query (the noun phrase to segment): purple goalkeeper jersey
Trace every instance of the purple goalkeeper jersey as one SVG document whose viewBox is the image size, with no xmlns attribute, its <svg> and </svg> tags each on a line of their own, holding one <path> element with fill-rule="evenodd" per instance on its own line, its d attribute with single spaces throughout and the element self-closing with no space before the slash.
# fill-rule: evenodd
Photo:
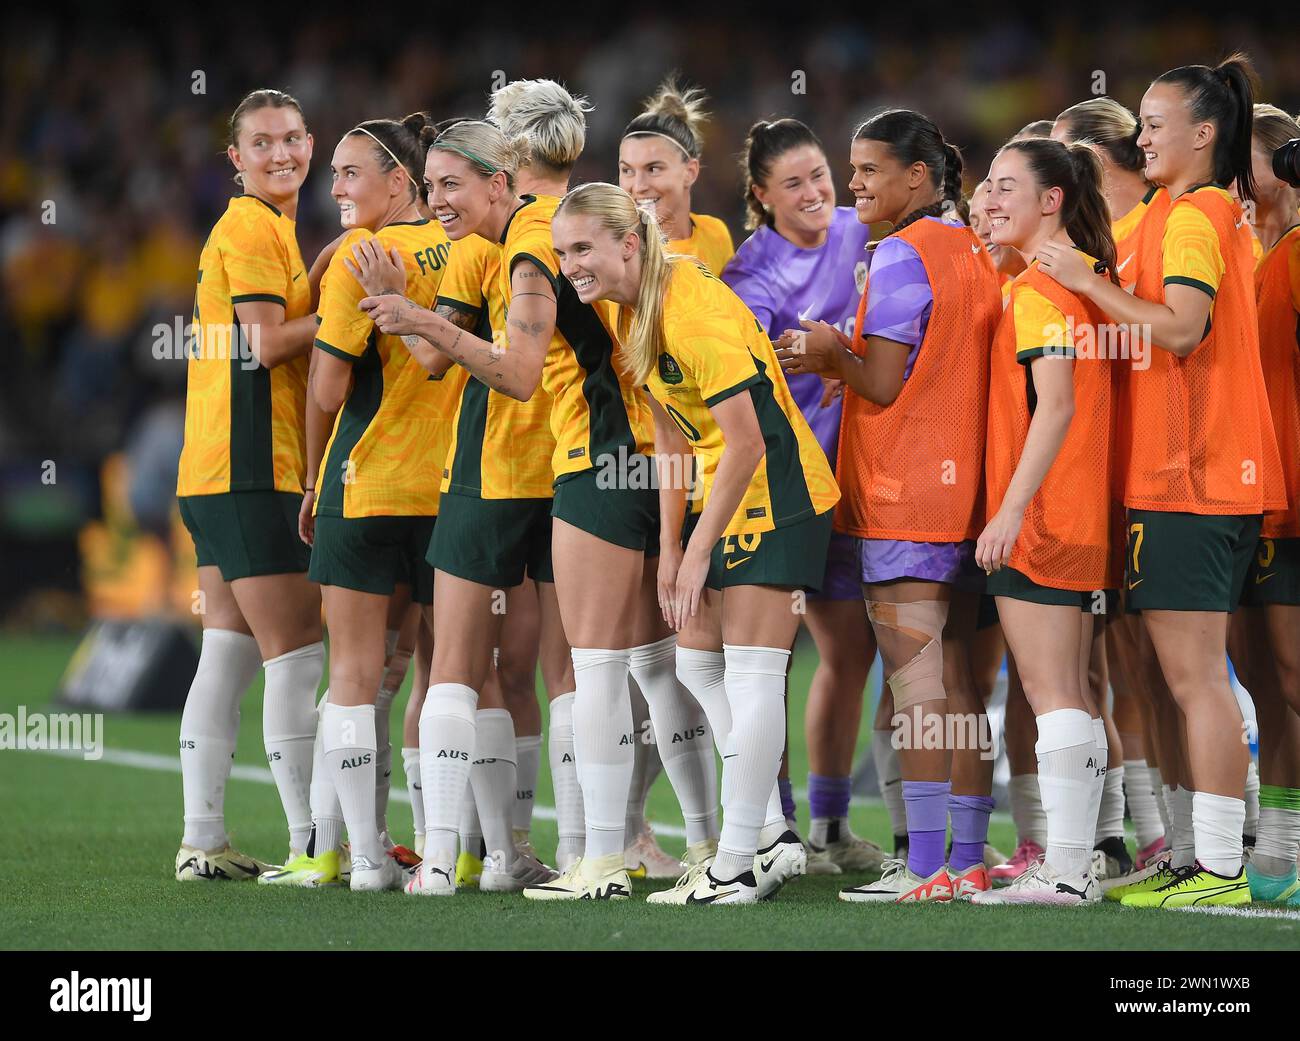
<svg viewBox="0 0 1300 1041">
<path fill-rule="evenodd" d="M 774 340 L 788 329 L 800 329 L 800 319 L 822 320 L 851 337 L 858 304 L 866 279 L 869 226 L 860 224 L 852 207 L 836 207 L 824 245 L 810 250 L 798 247 L 767 226 L 760 227 L 740 247 L 723 271 L 722 277 L 752 311 Z M 808 374 L 786 376 L 793 397 L 833 467 L 836 461 L 841 412 L 841 400 L 837 399 L 826 409 L 819 408 L 824 388 L 820 376 Z"/>
</svg>

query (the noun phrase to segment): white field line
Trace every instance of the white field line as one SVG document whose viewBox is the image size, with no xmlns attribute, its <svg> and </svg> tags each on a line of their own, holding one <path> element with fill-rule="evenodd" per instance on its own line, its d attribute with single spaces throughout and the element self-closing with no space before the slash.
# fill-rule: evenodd
<svg viewBox="0 0 1300 1041">
<path fill-rule="evenodd" d="M 1204 914 L 1232 917 L 1294 921 L 1300 921 L 1300 911 L 1274 910 L 1261 907 L 1206 906 L 1208 907 L 1186 907 L 1179 910 Z"/>
<path fill-rule="evenodd" d="M 101 762 L 151 771 L 178 774 L 182 771 L 179 758 L 129 749 L 113 748 L 104 748 Z M 231 779 L 275 786 L 273 777 L 268 768 L 235 763 L 231 766 Z M 686 838 L 683 827 L 652 821 L 655 833 L 681 839 Z M 537 818 L 550 821 L 556 821 L 556 812 L 553 807 L 536 804 L 533 812 Z M 394 785 L 390 793 L 390 800 L 410 805 L 409 793 L 402 786 Z M 84 754 L 79 750 L 44 750 L 49 754 L 81 760 Z"/>
</svg>

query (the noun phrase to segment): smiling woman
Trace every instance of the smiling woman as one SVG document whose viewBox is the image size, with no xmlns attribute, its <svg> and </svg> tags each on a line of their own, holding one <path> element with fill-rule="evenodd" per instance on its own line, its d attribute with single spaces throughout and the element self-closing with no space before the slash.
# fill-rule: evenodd
<svg viewBox="0 0 1300 1041">
<path fill-rule="evenodd" d="M 194 313 L 195 338 L 188 363 L 185 434 L 177 487 L 180 514 L 196 546 L 203 636 L 199 665 L 186 702 L 179 735 L 186 826 L 175 866 L 177 880 L 257 877 L 268 866 L 229 847 L 224 818 L 224 797 L 242 695 L 265 662 L 265 742 L 288 821 L 290 855 L 303 851 L 311 828 L 307 793 L 300 779 L 310 775 L 315 696 L 324 665 L 318 587 L 307 579 L 308 553 L 296 534 L 293 515 L 307 481 L 302 416 L 315 320 L 294 224 L 299 192 L 308 172 L 313 146 L 298 101 L 277 90 L 258 90 L 243 99 L 231 117 L 228 157 L 245 192 L 232 200 L 209 236 L 200 258 Z M 236 332 L 227 352 L 207 341 L 216 328 Z"/>
</svg>

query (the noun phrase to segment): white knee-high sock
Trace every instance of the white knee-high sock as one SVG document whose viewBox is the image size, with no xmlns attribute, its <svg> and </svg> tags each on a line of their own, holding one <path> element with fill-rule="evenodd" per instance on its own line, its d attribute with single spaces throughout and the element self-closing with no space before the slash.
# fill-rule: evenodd
<svg viewBox="0 0 1300 1041">
<path fill-rule="evenodd" d="M 1192 816 L 1196 860 L 1205 868 L 1217 874 L 1232 877 L 1241 872 L 1243 844 L 1242 837 L 1246 808 L 1244 800 L 1205 792 L 1195 791 L 1192 797 Z"/>
<path fill-rule="evenodd" d="M 264 745 L 269 766 L 276 784 L 287 819 L 291 850 L 305 851 L 311 828 L 310 788 L 314 744 L 317 726 L 316 699 L 324 668 L 324 644 L 316 642 L 264 662 L 265 686 L 263 709 Z"/>
<path fill-rule="evenodd" d="M 655 744 L 656 740 L 647 699 L 633 676 L 630 686 L 630 703 L 632 714 L 632 729 L 637 737 L 633 747 L 633 768 L 629 791 L 629 797 L 625 819 L 625 842 L 632 843 L 644 826 L 645 805 L 650 787 L 662 768 Z M 654 777 L 650 776 L 653 768 Z"/>
<path fill-rule="evenodd" d="M 1109 838 L 1124 838 L 1124 813 L 1125 801 L 1124 790 L 1125 768 L 1121 765 L 1114 767 L 1108 767 L 1104 782 L 1098 819 L 1096 839 L 1098 843 Z"/>
<path fill-rule="evenodd" d="M 1097 749 L 1097 756 L 1094 762 L 1094 780 L 1090 798 L 1090 813 L 1095 836 L 1108 770 L 1108 740 L 1105 729 L 1104 720 L 1100 717 L 1092 717 L 1093 739 Z"/>
<path fill-rule="evenodd" d="M 1140 851 L 1164 835 L 1164 828 L 1155 796 L 1155 788 L 1159 785 L 1158 774 L 1148 766 L 1145 760 L 1129 760 L 1124 762 L 1124 797 L 1136 831 L 1136 841 Z"/>
<path fill-rule="evenodd" d="M 472 783 L 467 783 L 460 811 L 459 824 L 460 850 L 482 860 L 487 854 L 483 839 L 483 831 L 478 812 Z M 470 775 L 472 776 L 473 770 L 471 765 Z"/>
<path fill-rule="evenodd" d="M 541 735 L 517 736 L 515 743 L 517 784 L 512 814 L 512 826 L 515 831 L 527 834 L 531 828 L 535 798 L 535 791 L 540 769 Z"/>
<path fill-rule="evenodd" d="M 548 756 L 556 807 L 558 839 L 555 865 L 563 870 L 583 854 L 585 847 L 585 817 L 582 790 L 578 780 L 573 727 L 573 713 L 574 693 L 566 693 L 552 700 L 549 705 Z"/>
<path fill-rule="evenodd" d="M 228 843 L 224 819 L 224 797 L 239 726 L 239 702 L 263 663 L 256 641 L 250 636 L 228 630 L 206 629 L 203 633 L 198 666 L 182 714 L 179 739 L 184 809 L 184 845 L 208 851 L 223 849 Z"/>
<path fill-rule="evenodd" d="M 586 858 L 597 858 L 623 852 L 625 848 L 625 818 L 633 766 L 634 742 L 639 739 L 633 731 L 628 678 L 630 651 L 615 649 L 572 648 L 576 687 L 573 711 L 575 747 L 586 818 Z"/>
<path fill-rule="evenodd" d="M 377 866 L 385 854 L 376 828 L 374 795 L 376 746 L 374 723 L 374 709 L 372 705 L 344 706 L 326 702 L 322 714 L 323 746 L 327 769 L 333 777 L 351 844 L 354 864 L 362 856 Z"/>
<path fill-rule="evenodd" d="M 732 718 L 725 685 L 726 663 L 724 652 L 687 648 L 679 645 L 676 649 L 676 676 L 699 704 L 704 712 L 718 753 L 722 753 L 732 725 Z"/>
<path fill-rule="evenodd" d="M 1044 810 L 1038 774 L 1035 772 L 1011 776 L 1008 788 L 1010 810 L 1017 829 L 1017 841 L 1030 840 L 1045 850 L 1047 841 L 1047 820 Z"/>
<path fill-rule="evenodd" d="M 426 829 L 419 762 L 420 754 L 418 747 L 404 747 L 401 751 L 404 772 L 413 815 L 414 833 L 417 838 L 423 838 Z"/>
<path fill-rule="evenodd" d="M 429 688 L 422 708 L 420 722 L 420 767 L 425 807 L 426 828 L 425 857 L 444 869 L 456 858 L 461 809 L 468 784 L 475 742 L 475 717 L 478 694 L 464 684 L 438 683 Z"/>
<path fill-rule="evenodd" d="M 898 761 L 897 751 L 893 744 L 893 729 L 872 730 L 872 755 L 880 792 L 889 816 L 892 835 L 903 838 L 907 835 L 906 812 L 903 797 L 901 771 Z"/>
<path fill-rule="evenodd" d="M 386 635 L 386 665 L 376 697 L 375 708 L 377 747 L 376 774 L 376 819 L 381 838 L 388 840 L 387 812 L 390 794 L 392 763 L 391 720 L 392 705 L 404 682 L 412 654 L 412 650 L 399 648 L 397 644 L 400 634 L 397 630 L 387 630 Z"/>
<path fill-rule="evenodd" d="M 718 838 L 718 794 L 713 745 L 704 709 L 676 676 L 676 637 L 670 636 L 659 642 L 632 649 L 630 660 L 630 672 L 648 705 L 661 761 L 676 794 L 684 817 L 687 843 L 691 845 Z"/>
<path fill-rule="evenodd" d="M 1039 767 L 1038 777 L 1042 801 L 1047 821 L 1047 863 L 1059 874 L 1076 874 L 1087 869 L 1093 845 L 1095 814 L 1092 795 L 1097 786 L 1096 760 L 1099 754 L 1093 735 L 1092 721 L 1086 712 L 1076 709 L 1059 709 L 1036 716 L 1038 735 L 1035 748 Z"/>
<path fill-rule="evenodd" d="M 497 870 L 507 869 L 514 861 L 516 854 L 513 838 L 512 822 L 517 780 L 515 737 L 512 719 L 506 709 L 481 709 L 477 711 L 475 755 L 470 774 L 470 780 L 488 853 L 492 856 Z"/>
<path fill-rule="evenodd" d="M 329 700 L 329 693 L 327 689 L 316 708 L 317 729 L 313 746 L 313 761 L 310 788 L 310 800 L 312 823 L 312 838 L 310 842 L 310 852 L 314 856 L 341 849 L 343 830 L 343 815 L 333 776 L 326 764 L 324 748 L 324 729 L 323 722 L 324 710 Z"/>
<path fill-rule="evenodd" d="M 778 648 L 725 645 L 726 687 L 732 718 L 732 726 L 723 760 L 723 784 L 724 824 L 712 873 L 723 882 L 751 870 L 761 831 L 770 812 L 770 797 L 775 789 L 785 738 L 785 680 L 789 651 Z"/>
</svg>

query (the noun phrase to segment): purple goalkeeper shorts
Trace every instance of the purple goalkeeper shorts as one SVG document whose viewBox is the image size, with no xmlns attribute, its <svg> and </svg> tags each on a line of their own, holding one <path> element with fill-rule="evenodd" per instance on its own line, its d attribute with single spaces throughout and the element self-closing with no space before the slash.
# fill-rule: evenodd
<svg viewBox="0 0 1300 1041">
<path fill-rule="evenodd" d="M 862 594 L 857 545 L 858 541 L 854 536 L 833 532 L 831 536 L 823 581 L 819 592 L 809 594 L 810 600 L 832 601 L 861 600 Z"/>
<path fill-rule="evenodd" d="M 901 579 L 925 580 L 946 583 L 962 591 L 983 592 L 985 576 L 974 560 L 975 542 L 970 540 L 957 543 L 930 543 L 875 539 L 857 539 L 860 558 L 860 581 L 865 584 L 881 583 Z"/>
</svg>

